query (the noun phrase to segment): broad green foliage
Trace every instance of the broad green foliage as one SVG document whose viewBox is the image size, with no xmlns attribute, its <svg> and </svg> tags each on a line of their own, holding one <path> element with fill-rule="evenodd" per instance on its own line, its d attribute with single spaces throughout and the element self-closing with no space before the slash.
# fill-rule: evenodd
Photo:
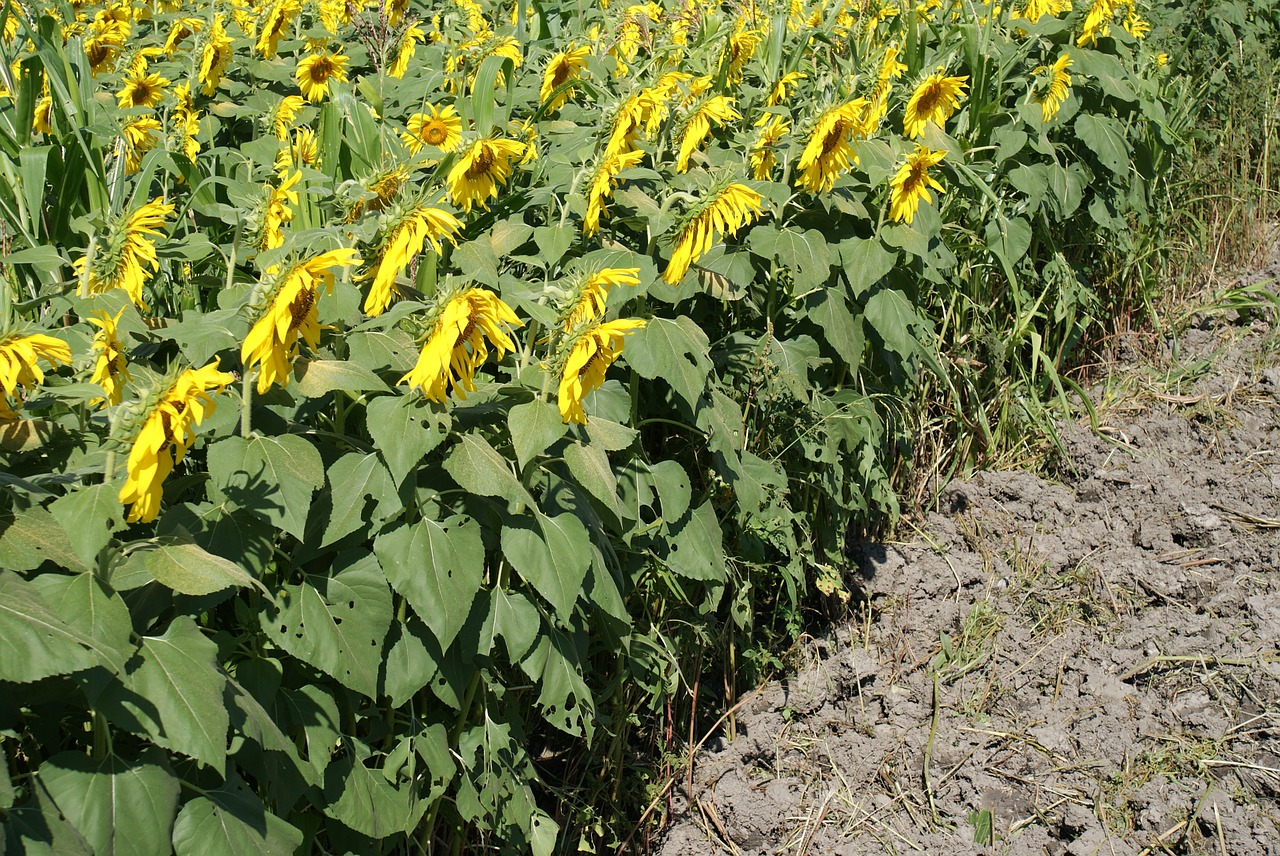
<svg viewBox="0 0 1280 856">
<path fill-rule="evenodd" d="M 816 598 L 844 595 L 847 538 L 897 516 L 913 453 L 942 468 L 1019 449 L 1065 387 L 1059 370 L 1109 307 L 1083 265 L 1092 246 L 1125 244 L 1148 217 L 1189 120 L 1178 81 L 1147 43 L 1143 5 L 822 2 L 686 5 L 242 0 L 71 5 L 10 0 L 0 8 L 0 273 L 0 699 L 0 810 L 9 846 L 69 852 L 179 852 L 589 852 L 617 847 L 658 781 L 672 738 L 769 668 Z"/>
</svg>

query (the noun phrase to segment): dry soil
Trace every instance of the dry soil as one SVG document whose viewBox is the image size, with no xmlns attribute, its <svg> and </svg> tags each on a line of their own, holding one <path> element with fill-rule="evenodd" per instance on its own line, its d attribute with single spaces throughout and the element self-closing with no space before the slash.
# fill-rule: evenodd
<svg viewBox="0 0 1280 856">
<path fill-rule="evenodd" d="M 1024 472 L 985 472 L 946 487 L 935 510 L 905 528 L 902 542 L 860 546 L 855 557 L 866 607 L 856 620 L 806 647 L 807 664 L 790 677 L 762 688 L 739 709 L 731 738 L 710 740 L 697 759 L 691 791 L 684 783 L 673 791 L 673 822 L 657 852 L 663 856 L 916 853 L 1280 855 L 1280 353 L 1280 334 L 1265 316 L 1208 312 L 1155 358 L 1120 355 L 1113 372 L 1091 391 L 1102 431 L 1095 432 L 1087 416 L 1061 427 L 1065 456 L 1061 477 L 1050 481 Z M 1256 279 L 1280 276 L 1278 261 Z"/>
</svg>

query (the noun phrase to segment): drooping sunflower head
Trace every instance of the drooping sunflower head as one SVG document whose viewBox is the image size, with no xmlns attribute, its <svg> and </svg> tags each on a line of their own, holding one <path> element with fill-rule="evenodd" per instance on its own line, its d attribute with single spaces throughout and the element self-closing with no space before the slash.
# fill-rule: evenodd
<svg viewBox="0 0 1280 856">
<path fill-rule="evenodd" d="M 117 405 L 121 403 L 125 386 L 131 378 L 127 365 L 127 357 L 117 335 L 118 323 L 124 311 L 123 307 L 113 316 L 100 309 L 97 315 L 86 319 L 98 329 L 92 344 L 93 351 L 96 356 L 95 367 L 89 382 L 102 386 L 106 397 L 91 401 L 90 405 Z"/>
<path fill-rule="evenodd" d="M 575 47 L 571 44 L 566 50 L 555 55 L 548 63 L 544 76 L 539 97 L 543 103 L 554 97 L 547 106 L 549 112 L 557 111 L 574 95 L 574 89 L 570 87 L 563 89 L 557 96 L 556 91 L 570 82 L 577 79 L 586 65 L 591 50 L 587 47 Z"/>
<path fill-rule="evenodd" d="M 806 79 L 807 75 L 802 72 L 795 71 L 786 73 L 772 86 L 766 99 L 766 106 L 771 107 L 776 106 L 784 102 L 790 94 L 794 92 L 798 86 L 800 81 Z"/>
<path fill-rule="evenodd" d="M 13 396 L 19 387 L 30 390 L 43 383 L 44 374 L 38 362 L 42 358 L 53 367 L 71 362 L 71 352 L 67 343 L 44 334 L 10 329 L 0 333 L 0 386 L 5 394 Z M 0 394 L 0 410 L 9 414 L 8 406 Z"/>
<path fill-rule="evenodd" d="M 639 319 L 620 319 L 609 322 L 585 322 L 576 326 L 563 341 L 549 368 L 552 373 L 559 376 L 558 393 L 558 406 L 564 423 L 587 424 L 587 417 L 583 406 L 586 396 L 603 385 L 608 368 L 621 356 L 625 337 L 643 328 L 647 322 Z"/>
<path fill-rule="evenodd" d="M 426 34 L 420 23 L 414 22 L 405 28 L 401 35 L 394 59 L 389 68 L 388 75 L 394 78 L 402 78 L 407 71 L 416 51 L 417 45 L 425 40 Z"/>
<path fill-rule="evenodd" d="M 759 126 L 755 144 L 752 149 L 750 157 L 752 176 L 755 180 L 768 180 L 777 163 L 777 154 L 776 149 L 780 141 L 790 131 L 790 124 L 784 117 L 776 115 L 761 117 L 767 121 Z"/>
<path fill-rule="evenodd" d="M 372 281 L 364 306 L 365 314 L 372 316 L 379 315 L 390 306 L 396 286 L 396 278 L 419 256 L 428 242 L 437 255 L 443 251 L 443 240 L 456 244 L 463 225 L 451 212 L 427 203 L 424 196 L 420 193 L 398 203 L 381 218 L 381 236 L 366 255 L 370 262 L 369 266 L 358 278 Z"/>
<path fill-rule="evenodd" d="M 464 400 L 467 392 L 476 390 L 474 379 L 476 370 L 488 357 L 488 343 L 495 347 L 497 360 L 501 360 L 507 352 L 515 350 L 515 343 L 504 328 L 524 325 L 507 304 L 492 292 L 481 288 L 453 288 L 441 294 L 428 316 L 427 335 L 414 369 L 402 377 L 400 382 L 420 389 L 427 398 L 444 404 L 450 389 Z"/>
<path fill-rule="evenodd" d="M 762 197 L 760 193 L 729 176 L 719 178 L 711 189 L 678 220 L 671 237 L 672 252 L 668 265 L 663 274 L 663 280 L 670 285 L 678 285 L 684 277 L 690 266 L 726 235 L 732 236 L 762 213 Z"/>
<path fill-rule="evenodd" d="M 357 264 L 360 256 L 354 249 L 340 248 L 282 266 L 283 272 L 275 270 L 263 284 L 265 297 L 258 307 L 258 317 L 242 345 L 241 360 L 247 370 L 254 367 L 259 369 L 257 384 L 258 392 L 265 393 L 274 383 L 286 387 L 299 337 L 313 350 L 318 346 L 321 330 L 318 320 L 317 304 L 322 290 L 331 291 L 334 283 L 333 269 Z"/>
<path fill-rule="evenodd" d="M 634 286 L 639 284 L 639 268 L 610 268 L 588 267 L 574 270 L 562 285 L 553 286 L 548 289 L 557 307 L 557 326 L 567 333 L 582 324 L 600 319 L 604 315 L 609 289 L 620 286 Z"/>
<path fill-rule="evenodd" d="M 290 130 L 294 125 L 300 112 L 306 105 L 306 99 L 300 95 L 287 95 L 281 99 L 265 118 L 277 138 L 283 140 L 287 138 Z"/>
<path fill-rule="evenodd" d="M 731 84 L 739 83 L 743 78 L 746 65 L 753 56 L 757 47 L 763 39 L 763 33 L 753 29 L 745 29 L 740 25 L 739 29 L 730 36 L 722 61 L 726 76 L 726 81 Z"/>
<path fill-rule="evenodd" d="M 147 309 L 141 292 L 148 276 L 144 268 L 150 267 L 153 272 L 160 269 L 153 238 L 163 234 L 166 218 L 174 212 L 174 206 L 157 198 L 141 206 L 133 212 L 123 214 L 110 222 L 101 239 L 96 245 L 87 275 L 84 270 L 86 257 L 77 258 L 74 266 L 78 276 L 84 276 L 88 293 L 101 293 L 117 288 L 124 290 L 137 307 Z"/>
<path fill-rule="evenodd" d="M 863 120 L 866 112 L 866 98 L 857 98 L 839 105 L 831 106 L 820 112 L 811 124 L 808 141 L 797 163 L 799 173 L 796 183 L 814 193 L 830 191 L 839 177 L 859 160 L 851 144 L 851 137 L 864 134 Z"/>
<path fill-rule="evenodd" d="M 252 245 L 261 250 L 270 250 L 284 244 L 283 225 L 292 221 L 294 214 L 294 208 L 299 202 L 299 192 L 294 189 L 301 180 L 301 171 L 296 171 L 282 177 L 279 184 L 275 186 L 268 184 L 263 187 L 262 201 L 249 217 L 250 225 L 250 234 L 254 236 Z"/>
</svg>

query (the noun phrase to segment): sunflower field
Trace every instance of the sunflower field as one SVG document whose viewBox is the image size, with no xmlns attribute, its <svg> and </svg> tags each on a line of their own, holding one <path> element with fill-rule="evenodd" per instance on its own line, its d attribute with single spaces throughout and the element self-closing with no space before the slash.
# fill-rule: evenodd
<svg viewBox="0 0 1280 856">
<path fill-rule="evenodd" d="M 1158 13 L 1139 0 L 1028 0 L 1011 5 L 950 0 L 762 0 L 717 4 L 455 0 L 118 0 L 108 3 L 0 0 L 0 746 L 0 815 L 12 853 L 610 852 L 632 846 L 637 821 L 658 822 L 678 756 L 771 669 L 811 613 L 849 598 L 847 540 L 889 523 L 931 482 L 975 461 L 1027 458 L 1053 442 L 1046 416 L 1072 392 L 1064 367 L 1113 318 L 1195 116 L 1188 83 L 1149 35 Z"/>
</svg>

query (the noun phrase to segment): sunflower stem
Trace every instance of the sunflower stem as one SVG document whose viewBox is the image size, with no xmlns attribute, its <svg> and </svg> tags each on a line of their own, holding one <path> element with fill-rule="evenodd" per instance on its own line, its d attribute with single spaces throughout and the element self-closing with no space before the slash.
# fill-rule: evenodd
<svg viewBox="0 0 1280 856">
<path fill-rule="evenodd" d="M 240 422 L 240 431 L 243 438 L 248 438 L 251 431 L 251 411 L 253 390 L 252 385 L 252 378 L 253 372 L 247 367 L 242 378 L 242 408 Z"/>
</svg>

